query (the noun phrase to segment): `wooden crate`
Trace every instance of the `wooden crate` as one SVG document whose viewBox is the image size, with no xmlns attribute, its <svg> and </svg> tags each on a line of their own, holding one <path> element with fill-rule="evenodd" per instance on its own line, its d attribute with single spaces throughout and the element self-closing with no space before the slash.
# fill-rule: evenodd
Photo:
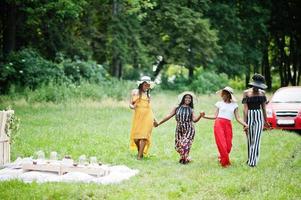
<svg viewBox="0 0 301 200">
<path fill-rule="evenodd" d="M 13 114 L 14 112 L 13 110 L 10 110 L 6 111 L 0 111 L 0 166 L 1 166 L 10 162 L 10 139 L 5 131 L 5 127 L 7 122 L 8 122 L 9 115 Z"/>
</svg>

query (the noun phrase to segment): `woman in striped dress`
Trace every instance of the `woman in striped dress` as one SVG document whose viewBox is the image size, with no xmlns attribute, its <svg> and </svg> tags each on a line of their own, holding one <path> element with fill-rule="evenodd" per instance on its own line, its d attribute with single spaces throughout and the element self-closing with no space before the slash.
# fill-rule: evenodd
<svg viewBox="0 0 301 200">
<path fill-rule="evenodd" d="M 177 122 L 176 130 L 175 135 L 175 147 L 176 151 L 180 154 L 180 158 L 179 162 L 182 164 L 186 164 L 190 162 L 191 161 L 189 157 L 190 150 L 194 139 L 195 134 L 195 130 L 194 126 L 192 122 L 198 122 L 202 116 L 202 112 L 197 118 L 195 115 L 193 109 L 193 104 L 194 94 L 190 92 L 185 92 L 180 95 L 179 94 L 179 99 L 181 99 L 180 103 L 177 107 L 173 108 L 171 112 L 164 118 L 159 122 L 157 126 L 161 125 L 162 124 L 167 121 L 174 116 Z"/>
<path fill-rule="evenodd" d="M 248 159 L 247 164 L 251 167 L 255 167 L 259 160 L 261 136 L 264 126 L 270 127 L 269 126 L 266 120 L 267 116 L 266 115 L 266 103 L 267 101 L 264 90 L 268 87 L 264 84 L 265 80 L 263 76 L 259 74 L 254 74 L 253 78 L 252 76 L 253 81 L 248 84 L 252 87 L 244 91 L 242 103 L 244 104 L 244 121 L 248 124 L 249 128 L 247 135 L 248 147 Z"/>
</svg>

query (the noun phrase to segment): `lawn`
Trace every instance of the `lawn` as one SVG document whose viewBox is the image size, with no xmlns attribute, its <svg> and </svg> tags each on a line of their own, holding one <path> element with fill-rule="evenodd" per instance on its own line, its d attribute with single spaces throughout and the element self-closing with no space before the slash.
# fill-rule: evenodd
<svg viewBox="0 0 301 200">
<path fill-rule="evenodd" d="M 96 156 L 101 162 L 116 165 L 122 164 L 134 169 L 141 170 L 138 175 L 119 184 L 105 185 L 69 183 L 49 183 L 41 184 L 35 183 L 27 184 L 16 180 L 12 181 L 0 182 L 0 199 L 122 199 L 253 199 L 301 199 L 301 136 L 293 132 L 276 130 L 263 132 L 261 144 L 261 156 L 258 166 L 254 168 L 248 167 L 245 163 L 247 155 L 246 138 L 239 123 L 233 122 L 234 133 L 233 146 L 231 156 L 232 166 L 228 168 L 221 168 L 217 161 L 217 150 L 213 136 L 213 121 L 202 119 L 196 125 L 196 134 L 191 153 L 194 162 L 187 165 L 179 165 L 178 156 L 174 149 L 174 140 L 175 120 L 173 119 L 153 130 L 153 141 L 149 157 L 141 161 L 136 160 L 136 152 L 130 152 L 128 147 L 132 113 L 127 105 L 127 101 L 117 101 L 110 99 L 99 101 L 86 100 L 78 102 L 71 102 L 59 104 L 43 103 L 29 104 L 22 100 L 1 102 L 0 110 L 9 105 L 16 111 L 16 115 L 21 119 L 20 132 L 19 136 L 12 146 L 12 161 L 18 157 L 31 156 L 38 150 L 42 150 L 49 156 L 50 151 L 57 151 L 61 157 L 69 155 L 76 159 L 83 154 L 87 156 Z M 155 115 L 159 119 L 166 115 L 177 102 L 176 94 L 168 92 L 153 94 L 153 108 Z M 195 107 L 195 112 L 203 110 L 210 115 L 214 113 L 214 103 L 219 99 L 214 95 L 203 95 L 198 98 L 198 102 Z M 242 116 L 242 110 L 240 106 L 240 113 Z"/>
</svg>

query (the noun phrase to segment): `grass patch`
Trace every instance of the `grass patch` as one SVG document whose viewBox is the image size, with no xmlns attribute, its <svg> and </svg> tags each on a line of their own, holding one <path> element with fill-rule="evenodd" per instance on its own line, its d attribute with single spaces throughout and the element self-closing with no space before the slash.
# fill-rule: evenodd
<svg viewBox="0 0 301 200">
<path fill-rule="evenodd" d="M 16 180 L 0 182 L 0 199 L 139 199 L 292 199 L 300 199 L 301 167 L 301 137 L 291 132 L 275 130 L 263 133 L 259 165 L 255 168 L 250 168 L 245 165 L 247 155 L 246 138 L 239 123 L 233 122 L 234 135 L 233 140 L 233 147 L 231 155 L 232 166 L 224 169 L 219 166 L 217 160 L 217 150 L 213 135 L 213 121 L 201 119 L 196 125 L 196 134 L 191 153 L 193 160 L 191 164 L 183 166 L 178 163 L 178 156 L 174 148 L 174 142 L 175 120 L 173 119 L 153 130 L 153 141 L 149 157 L 141 161 L 135 160 L 136 154 L 129 151 L 129 134 L 131 125 L 132 111 L 128 108 L 127 101 L 118 101 L 105 97 L 102 101 L 88 100 L 56 104 L 50 103 L 29 103 L 23 100 L 7 101 L 1 103 L 1 110 L 10 104 L 16 112 L 21 121 L 19 136 L 12 146 L 12 161 L 19 156 L 30 156 L 39 150 L 43 150 L 48 157 L 51 151 L 57 151 L 61 157 L 67 154 L 76 159 L 83 154 L 87 156 L 97 156 L 98 160 L 115 165 L 124 164 L 132 168 L 141 170 L 138 175 L 120 184 L 108 185 L 63 183 L 27 184 Z M 177 101 L 177 94 L 166 92 L 153 94 L 153 109 L 157 118 L 160 119 L 168 113 Z M 214 95 L 199 96 L 195 111 L 203 110 L 210 115 L 214 113 L 214 103 L 219 99 Z"/>
</svg>

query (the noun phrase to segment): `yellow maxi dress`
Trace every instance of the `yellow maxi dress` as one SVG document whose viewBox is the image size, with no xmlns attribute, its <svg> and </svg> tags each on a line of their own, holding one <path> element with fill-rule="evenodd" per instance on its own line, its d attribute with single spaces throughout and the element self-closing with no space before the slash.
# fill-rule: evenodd
<svg viewBox="0 0 301 200">
<path fill-rule="evenodd" d="M 151 108 L 150 101 L 146 94 L 142 94 L 140 98 L 139 95 L 137 95 L 132 96 L 132 101 L 136 107 L 134 111 L 132 123 L 132 125 L 130 137 L 130 149 L 133 150 L 137 150 L 136 143 L 135 145 L 134 139 L 146 139 L 146 143 L 144 151 L 145 156 L 148 152 L 151 142 L 151 135 L 153 127 L 154 117 L 153 112 Z"/>
</svg>

